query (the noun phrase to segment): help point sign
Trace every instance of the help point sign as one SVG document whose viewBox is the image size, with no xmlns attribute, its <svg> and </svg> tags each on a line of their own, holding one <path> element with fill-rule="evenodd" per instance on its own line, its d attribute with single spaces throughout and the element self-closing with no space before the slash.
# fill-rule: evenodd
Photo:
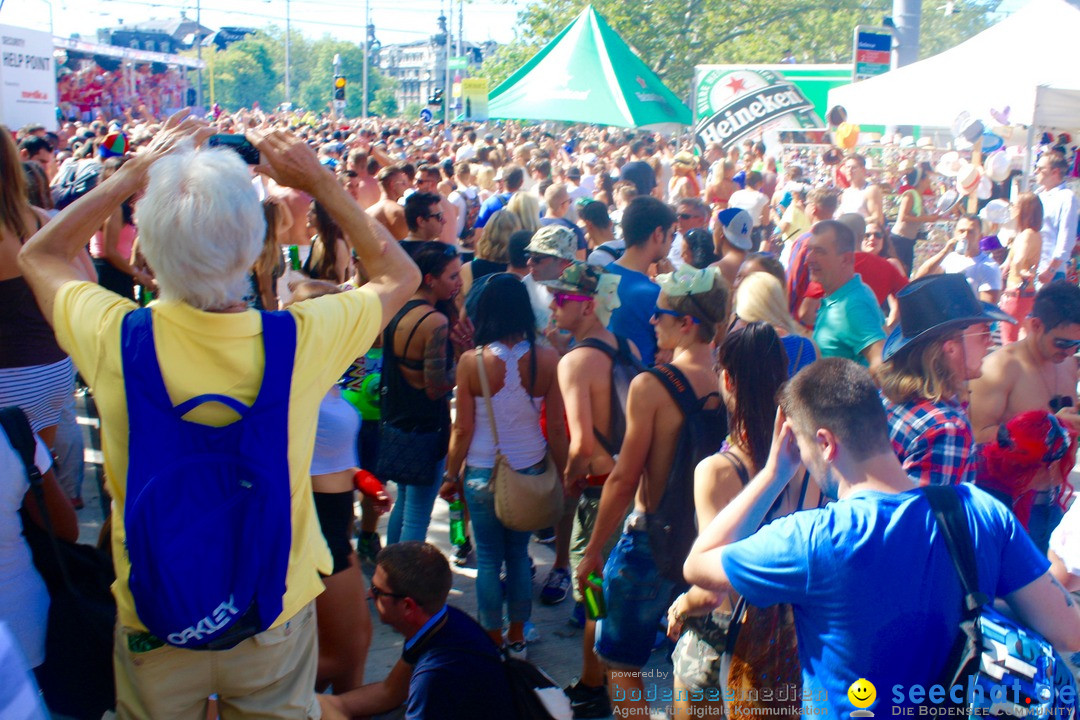
<svg viewBox="0 0 1080 720">
<path fill-rule="evenodd" d="M 52 37 L 50 33 L 6 25 L 0 25 L 0 119 L 11 131 L 30 123 L 38 123 L 50 129 L 56 129 L 56 100 L 57 90 Z"/>
</svg>

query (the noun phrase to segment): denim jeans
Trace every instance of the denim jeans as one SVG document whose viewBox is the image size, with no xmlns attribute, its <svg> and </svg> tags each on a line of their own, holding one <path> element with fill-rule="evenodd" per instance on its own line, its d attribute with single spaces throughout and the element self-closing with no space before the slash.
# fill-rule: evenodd
<svg viewBox="0 0 1080 720">
<path fill-rule="evenodd" d="M 504 594 L 509 622 L 524 622 L 530 619 L 532 584 L 528 548 L 531 533 L 506 529 L 496 516 L 494 495 L 489 485 L 492 469 L 467 467 L 464 478 L 464 490 L 470 513 L 476 542 L 477 566 L 477 579 L 476 584 L 479 622 L 487 630 L 502 629 Z M 499 575 L 504 563 L 506 567 L 505 594 Z M 543 463 L 536 467 L 536 475 L 543 471 Z M 530 474 L 533 467 L 519 472 Z"/>
<path fill-rule="evenodd" d="M 436 467 L 432 483 L 427 486 L 397 484 L 397 496 L 388 520 L 386 540 L 388 545 L 404 541 L 425 541 L 434 505 L 445 468 L 445 457 Z"/>
</svg>

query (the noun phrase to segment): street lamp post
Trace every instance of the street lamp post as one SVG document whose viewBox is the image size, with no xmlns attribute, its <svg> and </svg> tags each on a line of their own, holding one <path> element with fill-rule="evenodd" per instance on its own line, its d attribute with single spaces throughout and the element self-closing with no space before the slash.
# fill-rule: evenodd
<svg viewBox="0 0 1080 720">
<path fill-rule="evenodd" d="M 195 35 L 196 35 L 197 58 L 199 61 L 199 66 L 197 69 L 197 83 L 196 104 L 200 111 L 203 107 L 203 89 L 202 66 L 202 41 L 203 39 L 201 31 L 201 0 L 197 0 L 196 5 L 196 20 L 197 26 Z"/>
<path fill-rule="evenodd" d="M 290 59 L 291 29 L 290 6 L 290 0 L 285 0 L 286 12 L 285 56 L 285 102 L 291 104 Z"/>
<path fill-rule="evenodd" d="M 369 42 L 370 26 L 370 0 L 365 0 L 365 10 L 362 71 L 362 118 L 366 120 L 368 116 L 369 70 L 369 60 L 370 46 Z"/>
</svg>

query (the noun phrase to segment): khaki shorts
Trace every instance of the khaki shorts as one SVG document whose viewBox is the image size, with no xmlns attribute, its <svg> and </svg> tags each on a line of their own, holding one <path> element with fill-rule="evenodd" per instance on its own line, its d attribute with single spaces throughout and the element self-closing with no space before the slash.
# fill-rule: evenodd
<svg viewBox="0 0 1080 720">
<path fill-rule="evenodd" d="M 229 650 L 213 651 L 188 650 L 166 645 L 142 652 L 131 651 L 128 639 L 144 633 L 117 625 L 114 647 L 114 663 L 117 691 L 117 717 L 121 720 L 129 718 L 160 720 L 206 720 L 208 697 L 217 694 L 220 719 L 227 720 L 245 718 L 305 720 L 321 718 L 321 712 L 314 690 L 318 657 L 315 608 L 313 601 L 285 623 L 249 638 Z"/>
<path fill-rule="evenodd" d="M 598 511 L 602 487 L 590 487 L 585 489 L 579 499 L 576 510 L 569 551 L 571 570 L 571 578 L 575 576 L 577 568 L 584 554 L 592 535 Z M 614 532 L 604 545 L 601 559 L 604 563 L 621 535 L 619 532 Z M 580 590 L 576 582 L 571 582 L 574 600 L 579 603 L 583 601 Z"/>
</svg>

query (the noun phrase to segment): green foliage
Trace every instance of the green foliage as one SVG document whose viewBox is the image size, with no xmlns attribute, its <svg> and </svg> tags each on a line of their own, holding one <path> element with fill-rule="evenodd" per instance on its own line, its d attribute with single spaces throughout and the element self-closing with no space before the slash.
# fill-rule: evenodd
<svg viewBox="0 0 1080 720">
<path fill-rule="evenodd" d="M 853 29 L 856 24 L 880 25 L 884 16 L 892 14 L 892 0 L 693 0 L 643 0 L 634 3 L 623 0 L 592 0 L 592 5 L 677 95 L 688 95 L 695 65 L 713 63 L 777 63 L 790 48 L 800 63 L 851 63 Z M 519 13 L 516 39 L 485 60 L 480 74 L 489 79 L 492 89 L 508 77 L 559 32 L 583 9 L 586 0 L 542 0 L 526 5 Z M 997 8 L 1000 0 L 958 0 L 954 14 L 944 17 L 941 0 L 923 0 L 920 57 L 935 54 L 976 34 L 991 24 L 987 14 Z"/>
<path fill-rule="evenodd" d="M 256 100 L 266 109 L 273 108 L 285 100 L 285 53 L 284 30 L 274 27 L 268 27 L 231 45 L 224 51 L 215 51 L 211 58 L 204 52 L 209 70 L 204 73 L 205 97 L 209 99 L 209 74 L 214 74 L 215 100 L 227 109 L 250 107 Z M 330 111 L 332 97 L 335 55 L 340 55 L 342 75 L 347 79 L 345 115 L 356 118 L 362 113 L 363 49 L 361 45 L 334 39 L 327 35 L 320 39 L 312 40 L 295 31 L 291 34 L 290 51 L 290 72 L 291 100 L 295 106 L 319 112 Z M 369 67 L 369 112 L 394 114 L 397 105 L 393 101 L 393 80 L 383 75 L 372 63 Z"/>
<path fill-rule="evenodd" d="M 391 85 L 386 87 L 380 87 L 374 94 L 374 101 L 369 104 L 369 111 L 373 114 L 384 117 L 396 117 L 398 114 L 398 106 L 394 89 Z"/>
</svg>

